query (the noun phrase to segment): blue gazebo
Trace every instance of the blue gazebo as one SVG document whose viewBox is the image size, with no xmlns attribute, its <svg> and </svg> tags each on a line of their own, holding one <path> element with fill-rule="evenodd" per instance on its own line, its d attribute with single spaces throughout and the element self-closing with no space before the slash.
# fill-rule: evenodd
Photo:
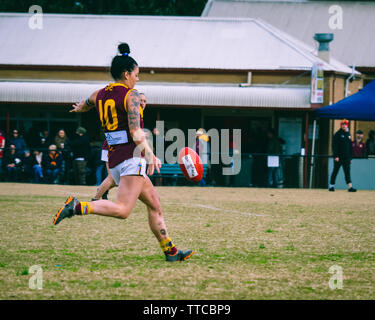
<svg viewBox="0 0 375 320">
<path fill-rule="evenodd" d="M 375 121 L 375 80 L 366 85 L 363 89 L 356 93 L 343 99 L 332 105 L 323 107 L 315 111 L 316 117 L 334 119 L 362 120 L 363 121 Z"/>
</svg>

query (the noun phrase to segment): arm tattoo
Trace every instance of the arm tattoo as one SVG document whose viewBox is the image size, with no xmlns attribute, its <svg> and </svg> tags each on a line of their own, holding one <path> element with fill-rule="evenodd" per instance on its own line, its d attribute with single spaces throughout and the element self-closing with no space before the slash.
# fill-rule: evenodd
<svg viewBox="0 0 375 320">
<path fill-rule="evenodd" d="M 140 128 L 140 120 L 139 107 L 140 103 L 139 94 L 138 92 L 133 90 L 134 91 L 131 91 L 127 99 L 127 110 L 128 120 L 129 130 L 131 131 L 136 130 Z"/>
</svg>

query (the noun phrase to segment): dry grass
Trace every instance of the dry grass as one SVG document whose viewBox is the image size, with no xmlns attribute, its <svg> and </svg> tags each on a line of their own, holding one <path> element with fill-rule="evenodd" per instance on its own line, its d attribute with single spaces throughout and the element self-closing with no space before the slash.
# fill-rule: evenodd
<svg viewBox="0 0 375 320">
<path fill-rule="evenodd" d="M 64 221 L 57 226 L 52 226 L 52 218 L 69 193 L 87 201 L 94 193 L 95 187 L 20 184 L 1 183 L 0 191 L 0 299 L 374 299 L 375 263 L 374 224 L 375 191 L 360 191 L 355 194 L 342 191 L 280 189 L 171 187 L 158 187 L 169 232 L 178 247 L 194 249 L 196 253 L 190 260 L 180 263 L 166 263 L 157 242 L 149 230 L 145 206 L 139 202 L 128 220 L 123 221 L 99 216 L 75 217 Z M 37 264 L 43 267 L 43 290 L 29 290 L 29 267 Z M 327 284 L 332 275 L 327 271 L 334 264 L 343 268 L 343 289 L 331 290 Z M 114 199 L 115 191 L 111 191 L 110 198 Z"/>
</svg>

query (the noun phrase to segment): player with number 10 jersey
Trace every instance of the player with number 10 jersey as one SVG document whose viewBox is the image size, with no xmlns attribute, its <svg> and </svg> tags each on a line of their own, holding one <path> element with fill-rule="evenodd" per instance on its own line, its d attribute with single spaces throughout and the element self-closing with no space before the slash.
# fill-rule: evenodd
<svg viewBox="0 0 375 320">
<path fill-rule="evenodd" d="M 136 89 L 129 89 L 126 85 L 119 83 L 112 83 L 107 86 L 98 92 L 96 102 L 96 107 L 109 147 L 108 160 L 109 168 L 113 168 L 120 163 L 133 157 L 136 146 L 130 133 L 128 122 L 128 117 L 127 113 L 126 100 L 130 92 Z M 140 127 L 144 129 L 143 114 L 143 110 L 140 106 Z"/>
</svg>

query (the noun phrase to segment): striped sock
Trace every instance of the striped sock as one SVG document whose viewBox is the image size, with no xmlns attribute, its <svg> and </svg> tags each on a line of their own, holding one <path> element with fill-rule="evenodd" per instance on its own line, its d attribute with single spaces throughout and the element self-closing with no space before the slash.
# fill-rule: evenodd
<svg viewBox="0 0 375 320">
<path fill-rule="evenodd" d="M 176 254 L 178 250 L 177 249 L 173 243 L 171 239 L 172 238 L 167 238 L 167 239 L 160 241 L 160 246 L 162 249 L 165 255 L 174 255 Z"/>
<path fill-rule="evenodd" d="M 92 212 L 92 208 L 88 202 L 80 202 L 75 206 L 74 211 L 74 213 L 77 215 L 87 215 L 91 213 Z"/>
</svg>

